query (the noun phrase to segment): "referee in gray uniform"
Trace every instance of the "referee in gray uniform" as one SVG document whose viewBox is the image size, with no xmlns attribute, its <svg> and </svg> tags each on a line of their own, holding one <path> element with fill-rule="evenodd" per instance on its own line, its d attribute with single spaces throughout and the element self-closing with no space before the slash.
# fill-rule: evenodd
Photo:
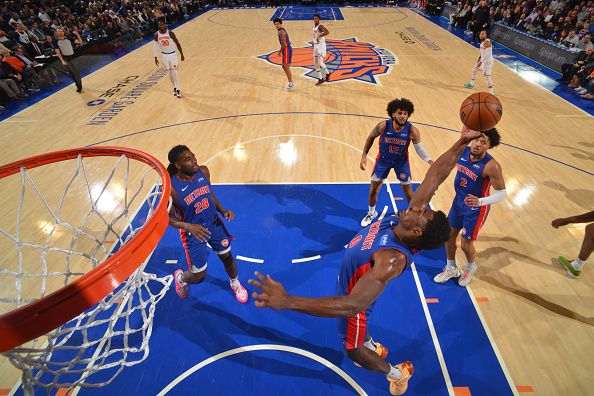
<svg viewBox="0 0 594 396">
<path fill-rule="evenodd" d="M 71 41 L 65 37 L 65 32 L 61 29 L 56 29 L 56 37 L 54 40 L 54 49 L 63 66 L 65 66 L 68 71 L 72 77 L 77 87 L 77 92 L 80 93 L 82 92 L 82 84 L 81 77 L 79 72 L 71 61 L 74 57 L 74 52 Z"/>
</svg>

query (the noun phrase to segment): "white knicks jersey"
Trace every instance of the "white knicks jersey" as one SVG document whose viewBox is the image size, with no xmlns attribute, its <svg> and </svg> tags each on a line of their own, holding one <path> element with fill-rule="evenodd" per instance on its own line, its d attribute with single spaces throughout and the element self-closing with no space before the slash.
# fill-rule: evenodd
<svg viewBox="0 0 594 396">
<path fill-rule="evenodd" d="M 480 52 L 481 62 L 484 64 L 489 63 L 493 63 L 494 61 L 492 51 L 492 44 L 490 40 L 491 39 L 486 39 L 481 43 L 480 48 Z M 487 43 L 491 44 L 489 47 L 485 48 L 485 47 L 486 42 Z"/>
<path fill-rule="evenodd" d="M 161 53 L 164 54 L 168 54 L 173 53 L 177 50 L 175 44 L 170 35 L 169 31 L 168 29 L 165 33 L 161 33 L 159 30 L 157 33 L 157 40 L 159 44 Z"/>
<path fill-rule="evenodd" d="M 325 37 L 319 37 L 318 39 L 318 35 L 323 33 L 318 29 L 319 27 L 319 25 L 313 27 L 313 40 L 314 44 L 320 44 L 324 43 L 325 45 Z"/>
</svg>

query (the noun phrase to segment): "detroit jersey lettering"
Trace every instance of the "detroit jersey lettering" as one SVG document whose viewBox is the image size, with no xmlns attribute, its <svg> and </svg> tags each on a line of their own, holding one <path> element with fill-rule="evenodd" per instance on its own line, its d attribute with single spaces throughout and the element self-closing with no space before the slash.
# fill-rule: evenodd
<svg viewBox="0 0 594 396">
<path fill-rule="evenodd" d="M 178 197 L 176 204 L 176 210 L 183 221 L 195 224 L 199 224 L 209 228 L 214 222 L 217 217 L 216 207 L 212 198 L 211 185 L 209 181 L 200 170 L 194 176 L 191 182 L 180 180 L 175 176 L 171 177 L 171 182 L 177 193 Z"/>
<path fill-rule="evenodd" d="M 403 129 L 398 132 L 394 130 L 392 121 L 391 119 L 386 121 L 386 126 L 384 131 L 379 140 L 379 149 L 378 158 L 394 163 L 398 163 L 408 159 L 408 149 L 410 142 L 410 131 L 412 124 L 407 121 Z"/>
<path fill-rule="evenodd" d="M 392 215 L 387 217 L 380 221 L 375 221 L 369 226 L 360 231 L 351 241 L 343 259 L 338 280 L 338 294 L 343 295 L 350 294 L 355 285 L 372 267 L 370 262 L 373 254 L 377 251 L 383 249 L 395 249 L 404 254 L 408 265 L 413 261 L 414 254 L 406 245 L 399 241 L 395 234 L 393 233 L 392 228 L 398 224 L 399 220 L 397 216 Z M 374 304 L 373 302 L 367 309 L 370 312 Z"/>
<path fill-rule="evenodd" d="M 457 171 L 454 185 L 456 194 L 454 202 L 458 209 L 465 211 L 470 211 L 480 209 L 470 207 L 464 204 L 464 198 L 469 194 L 473 195 L 479 198 L 489 196 L 490 185 L 490 179 L 487 177 L 483 177 L 483 171 L 485 166 L 493 157 L 487 153 L 483 159 L 475 162 L 471 162 L 470 157 L 471 151 L 470 147 L 467 147 L 460 158 L 457 163 Z"/>
</svg>

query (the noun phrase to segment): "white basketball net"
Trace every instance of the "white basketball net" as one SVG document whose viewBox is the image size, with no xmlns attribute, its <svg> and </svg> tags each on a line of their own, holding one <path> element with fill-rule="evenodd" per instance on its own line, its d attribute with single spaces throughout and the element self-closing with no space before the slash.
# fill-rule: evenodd
<svg viewBox="0 0 594 396">
<path fill-rule="evenodd" d="M 0 249 L 14 251 L 14 256 L 0 256 L 0 281 L 4 290 L 0 296 L 2 313 L 29 303 L 73 281 L 101 263 L 128 242 L 152 216 L 161 194 L 158 187 L 161 181 L 157 172 L 149 166 L 122 155 L 121 157 L 82 157 L 29 170 L 23 168 L 14 178 L 20 176 L 20 197 L 16 213 L 16 228 L 14 218 L 0 222 Z M 27 393 L 32 393 L 33 386 L 45 388 L 48 393 L 54 388 L 99 387 L 108 384 L 126 367 L 140 363 L 148 356 L 155 306 L 164 296 L 173 280 L 171 274 L 162 278 L 144 271 L 148 258 L 126 281 L 97 304 L 70 321 L 42 337 L 4 353 L 14 365 L 23 371 L 23 387 Z M 66 180 L 66 189 L 56 194 L 57 184 L 40 170 L 59 164 L 70 171 L 58 173 Z M 25 227 L 32 219 L 48 219 L 42 226 Z M 111 172 L 103 166 L 100 173 L 95 162 L 102 163 L 107 161 L 112 165 Z M 37 212 L 29 215 L 27 206 L 31 201 Z M 49 195 L 56 195 L 57 205 L 53 206 Z M 134 173 L 134 166 L 142 166 L 142 171 Z M 73 202 L 78 203 L 74 211 L 71 207 Z M 44 181 L 49 187 L 42 187 Z"/>
</svg>

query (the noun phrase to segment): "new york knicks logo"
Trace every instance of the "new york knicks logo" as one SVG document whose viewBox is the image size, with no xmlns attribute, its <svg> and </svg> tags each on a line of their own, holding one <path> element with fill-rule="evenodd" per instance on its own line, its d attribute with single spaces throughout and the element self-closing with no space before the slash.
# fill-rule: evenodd
<svg viewBox="0 0 594 396">
<path fill-rule="evenodd" d="M 324 62 L 331 73 L 330 82 L 353 80 L 374 84 L 378 84 L 377 76 L 389 74 L 398 60 L 394 54 L 387 49 L 376 47 L 373 43 L 359 42 L 354 38 L 340 40 L 326 39 L 327 54 Z M 308 70 L 304 75 L 313 79 L 319 79 L 313 61 L 313 46 L 298 48 L 293 48 L 292 61 L 291 66 L 304 68 Z M 281 65 L 281 59 L 277 50 L 257 57 L 275 65 Z"/>
</svg>

